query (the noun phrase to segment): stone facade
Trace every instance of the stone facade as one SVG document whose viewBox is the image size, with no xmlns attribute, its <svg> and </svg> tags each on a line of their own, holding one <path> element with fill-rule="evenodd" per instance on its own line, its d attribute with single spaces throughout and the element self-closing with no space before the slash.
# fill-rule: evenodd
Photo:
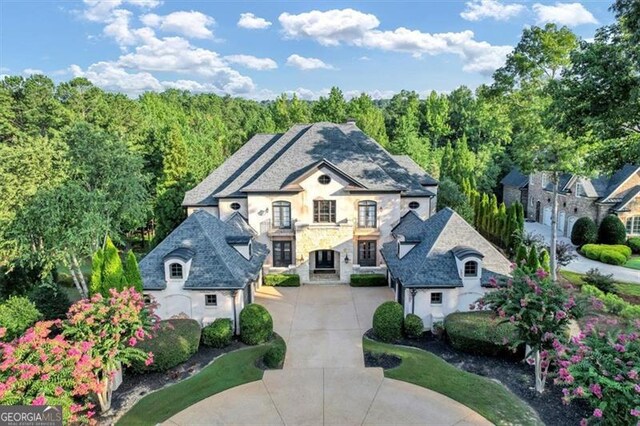
<svg viewBox="0 0 640 426">
<path fill-rule="evenodd" d="M 528 192 L 526 188 L 520 188 L 512 186 L 505 185 L 503 188 L 503 201 L 507 207 L 512 205 L 513 203 L 518 202 L 525 204 L 528 197 Z M 523 199 L 525 200 L 523 203 Z"/>
</svg>

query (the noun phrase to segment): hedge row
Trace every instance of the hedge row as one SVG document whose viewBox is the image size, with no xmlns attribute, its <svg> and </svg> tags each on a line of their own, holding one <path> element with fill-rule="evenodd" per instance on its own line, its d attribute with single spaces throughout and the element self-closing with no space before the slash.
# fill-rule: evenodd
<svg viewBox="0 0 640 426">
<path fill-rule="evenodd" d="M 353 287 L 379 287 L 388 285 L 386 276 L 382 274 L 352 274 L 350 277 L 350 285 Z"/>
<path fill-rule="evenodd" d="M 627 246 L 631 248 L 632 252 L 635 254 L 640 254 L 640 237 L 632 237 L 627 240 Z"/>
<path fill-rule="evenodd" d="M 444 321 L 444 327 L 448 337 L 453 347 L 464 352 L 493 356 L 511 354 L 509 343 L 514 341 L 517 336 L 517 331 L 514 325 L 499 318 L 497 318 L 493 312 L 485 311 L 480 312 L 462 312 L 449 314 Z"/>
<path fill-rule="evenodd" d="M 196 320 L 190 319 L 171 319 L 169 320 L 160 321 L 158 330 L 153 338 L 145 340 L 139 342 L 136 347 L 146 352 L 152 352 L 154 356 L 154 361 L 150 366 L 145 366 L 143 362 L 136 362 L 132 363 L 132 367 L 133 371 L 140 373 L 151 371 L 166 371 L 186 361 L 197 352 L 200 343 L 201 333 L 201 329 L 200 325 Z"/>
<path fill-rule="evenodd" d="M 602 301 L 607 311 L 608 312 L 629 319 L 640 318 L 640 305 L 631 304 L 613 293 L 605 293 L 594 286 L 586 284 L 581 286 L 581 291 L 587 295 L 592 296 Z"/>
<path fill-rule="evenodd" d="M 266 274 L 263 279 L 264 286 L 292 287 L 300 287 L 300 279 L 299 275 L 295 274 Z"/>
<path fill-rule="evenodd" d="M 227 346 L 231 343 L 233 336 L 233 324 L 231 319 L 227 318 L 218 318 L 202 329 L 202 342 L 207 346 L 218 348 L 223 348 Z"/>
<path fill-rule="evenodd" d="M 585 244 L 581 250 L 584 255 L 590 259 L 598 260 L 604 263 L 616 265 L 622 265 L 627 262 L 632 253 L 631 248 L 626 245 L 618 244 L 614 245 L 598 244 Z"/>
</svg>

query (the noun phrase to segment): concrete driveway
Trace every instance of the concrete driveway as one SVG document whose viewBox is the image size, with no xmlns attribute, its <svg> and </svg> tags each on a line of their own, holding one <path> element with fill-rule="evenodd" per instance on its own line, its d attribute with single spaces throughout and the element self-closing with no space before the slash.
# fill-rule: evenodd
<svg viewBox="0 0 640 426">
<path fill-rule="evenodd" d="M 592 260 L 585 257 L 578 253 L 576 259 L 562 269 L 583 274 L 592 269 L 598 268 L 603 273 L 608 274 L 612 274 L 614 279 L 618 281 L 625 282 L 640 283 L 640 271 L 615 265 L 610 265 Z M 547 245 L 550 244 L 551 236 L 551 227 L 535 222 L 525 222 L 525 231 L 530 233 L 539 235 L 543 237 Z M 575 248 L 572 244 L 569 238 L 559 236 L 558 240 L 566 243 Z"/>
<path fill-rule="evenodd" d="M 362 351 L 362 334 L 371 327 L 372 314 L 379 304 L 393 298 L 389 288 L 354 288 L 344 285 L 323 285 L 307 285 L 297 288 L 275 288 L 263 287 L 258 293 L 256 302 L 265 305 L 274 317 L 274 330 L 286 340 L 288 348 L 283 370 L 266 371 L 262 380 L 233 388 L 208 398 L 179 413 L 167 421 L 168 425 L 197 425 L 201 424 L 232 425 L 485 425 L 492 424 L 467 407 L 436 392 L 407 383 L 385 378 L 381 368 L 365 368 Z"/>
</svg>

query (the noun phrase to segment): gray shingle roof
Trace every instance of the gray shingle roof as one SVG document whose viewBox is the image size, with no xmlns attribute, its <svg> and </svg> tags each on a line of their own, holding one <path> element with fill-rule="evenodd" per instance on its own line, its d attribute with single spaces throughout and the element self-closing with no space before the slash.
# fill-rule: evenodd
<svg viewBox="0 0 640 426">
<path fill-rule="evenodd" d="M 407 155 L 392 155 L 393 159 L 401 166 L 405 168 L 409 173 L 413 175 L 420 180 L 421 184 L 429 186 L 436 185 L 439 183 L 436 179 L 427 174 L 425 170 L 415 162 Z"/>
<path fill-rule="evenodd" d="M 257 236 L 257 232 L 250 225 L 244 216 L 238 212 L 235 212 L 225 220 L 226 223 L 234 227 L 239 231 L 246 234 L 250 235 Z"/>
<path fill-rule="evenodd" d="M 502 184 L 506 186 L 511 186 L 521 188 L 528 184 L 528 175 L 521 173 L 519 169 L 513 168 L 501 181 Z"/>
<path fill-rule="evenodd" d="M 636 185 L 628 190 L 614 208 L 614 210 L 619 212 L 628 210 L 627 205 L 640 194 L 640 185 Z"/>
<path fill-rule="evenodd" d="M 635 173 L 638 171 L 639 167 L 638 165 L 625 164 L 622 168 L 612 175 L 608 182 L 608 184 L 604 194 L 602 196 L 602 201 L 608 201 L 607 199 L 617 190 L 619 186 Z"/>
<path fill-rule="evenodd" d="M 419 236 L 420 242 L 401 259 L 397 256 L 397 244 L 393 242 L 383 244 L 381 251 L 390 273 L 396 278 L 400 280 L 405 287 L 427 288 L 432 287 L 458 287 L 463 285 L 457 270 L 454 252 L 464 246 L 464 250 L 475 250 L 484 256 L 482 263 L 482 284 L 487 285 L 491 277 L 508 276 L 511 270 L 511 263 L 470 225 L 452 209 L 446 208 L 441 210 L 425 221 L 418 222 L 406 215 L 406 222 L 399 224 L 394 231 L 394 235 L 404 235 Z"/>
<path fill-rule="evenodd" d="M 398 224 L 390 231 L 395 236 L 401 235 L 405 237 L 405 241 L 414 241 L 420 239 L 421 228 L 423 221 L 413 210 L 409 210 L 400 220 Z"/>
<path fill-rule="evenodd" d="M 141 260 L 140 267 L 145 290 L 160 290 L 166 288 L 166 282 L 164 274 L 164 260 L 169 253 L 178 251 L 183 252 L 192 251 L 191 264 L 188 278 L 184 285 L 184 289 L 225 288 L 244 288 L 247 283 L 256 279 L 268 252 L 267 247 L 263 244 L 252 241 L 252 257 L 248 260 L 228 243 L 227 239 L 248 241 L 250 236 L 203 210 L 197 210 L 186 219 L 154 249 Z"/>
<path fill-rule="evenodd" d="M 436 182 L 414 163 L 409 170 L 400 163 L 407 164 L 406 158 L 398 161 L 376 142 L 367 136 L 352 123 L 342 124 L 326 123 L 322 122 L 309 125 L 295 125 L 285 133 L 280 135 L 256 135 L 192 190 L 187 192 L 183 202 L 184 206 L 217 205 L 218 198 L 231 197 L 243 197 L 248 192 L 275 192 L 280 191 L 323 161 L 327 161 L 355 181 L 360 183 L 369 191 L 401 191 L 405 195 L 429 197 L 435 195 L 423 186 L 423 182 Z"/>
</svg>

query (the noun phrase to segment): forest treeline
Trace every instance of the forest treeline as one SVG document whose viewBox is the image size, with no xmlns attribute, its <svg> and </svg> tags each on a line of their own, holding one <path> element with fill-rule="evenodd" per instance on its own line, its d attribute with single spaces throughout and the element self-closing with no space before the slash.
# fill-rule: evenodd
<svg viewBox="0 0 640 426">
<path fill-rule="evenodd" d="M 321 121 L 344 122 L 348 117 L 356 120 L 358 126 L 394 154 L 407 154 L 442 183 L 440 206 L 448 205 L 470 216 L 469 200 L 462 188 L 462 182 L 473 182 L 474 190 L 488 194 L 497 192 L 499 180 L 514 164 L 526 172 L 545 170 L 556 172 L 610 173 L 625 163 L 640 163 L 640 4 L 631 0 L 617 0 L 612 7 L 617 21 L 599 29 L 593 42 L 582 41 L 567 28 L 553 25 L 527 28 L 503 67 L 495 72 L 492 82 L 472 90 L 463 85 L 447 94 L 433 92 L 421 99 L 415 91 L 402 91 L 388 100 L 375 100 L 366 94 L 347 100 L 336 86 L 326 96 L 312 102 L 284 94 L 272 101 L 259 102 L 245 99 L 172 90 L 161 93 L 146 93 L 133 100 L 122 94 L 105 92 L 82 77 L 57 84 L 46 75 L 6 76 L 0 83 L 0 266 L 7 270 L 26 270 L 43 277 L 62 264 L 79 271 L 83 260 L 102 245 L 108 235 L 121 245 L 132 231 L 153 225 L 157 239 L 161 239 L 184 218 L 180 205 L 185 191 L 198 183 L 256 133 L 285 132 L 292 124 Z"/>
</svg>

